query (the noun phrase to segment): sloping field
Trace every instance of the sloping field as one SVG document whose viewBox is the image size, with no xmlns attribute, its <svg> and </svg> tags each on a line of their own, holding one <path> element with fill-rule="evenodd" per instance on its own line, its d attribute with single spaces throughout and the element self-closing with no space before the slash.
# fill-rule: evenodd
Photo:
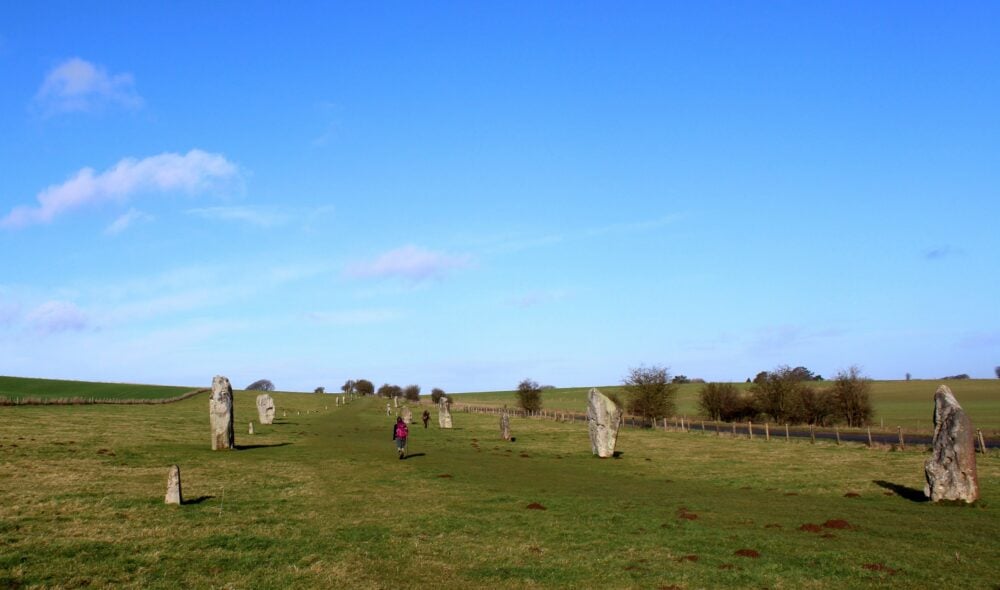
<svg viewBox="0 0 1000 590">
<path fill-rule="evenodd" d="M 1000 514 L 993 505 L 1000 491 L 1000 454 L 994 452 L 978 461 L 983 501 L 972 507 L 920 503 L 924 452 L 869 450 L 862 446 L 754 441 L 696 434 L 626 430 L 619 442 L 620 458 L 601 460 L 591 457 L 585 425 L 517 418 L 511 423 L 516 442 L 501 442 L 495 416 L 455 413 L 452 431 L 413 425 L 407 461 L 396 459 L 383 400 L 369 399 L 338 408 L 328 396 L 275 394 L 278 420 L 247 435 L 247 422 L 256 419 L 253 394 L 236 392 L 237 451 L 210 451 L 206 395 L 159 406 L 0 406 L 0 587 L 233 588 L 844 588 L 992 587 L 1000 577 Z M 173 463 L 180 465 L 186 505 L 178 507 L 163 505 L 167 471 Z"/>
<path fill-rule="evenodd" d="M 193 387 L 91 382 L 45 379 L 0 376 L 0 396 L 12 398 L 64 399 L 68 398 L 131 399 L 157 399 L 174 397 L 197 388 Z"/>
<path fill-rule="evenodd" d="M 933 430 L 933 396 L 938 386 L 943 383 L 948 385 L 971 418 L 975 426 L 991 433 L 1000 432 L 1000 380 L 964 380 L 940 381 L 924 380 L 902 381 L 873 381 L 872 397 L 875 411 L 874 424 L 884 423 L 886 428 L 899 426 L 912 430 Z M 584 412 L 586 408 L 586 395 L 590 388 L 561 388 L 542 392 L 543 406 L 548 409 Z M 454 394 L 454 401 L 461 403 L 516 406 L 516 398 L 513 391 Z M 677 400 L 678 415 L 697 416 L 699 412 L 697 402 L 701 384 L 685 384 L 678 387 Z M 623 396 L 622 386 L 598 386 L 602 392 L 617 392 Z M 812 384 L 819 388 L 827 388 L 832 385 L 829 381 Z M 744 389 L 750 386 L 745 383 L 736 383 L 737 387 Z"/>
</svg>

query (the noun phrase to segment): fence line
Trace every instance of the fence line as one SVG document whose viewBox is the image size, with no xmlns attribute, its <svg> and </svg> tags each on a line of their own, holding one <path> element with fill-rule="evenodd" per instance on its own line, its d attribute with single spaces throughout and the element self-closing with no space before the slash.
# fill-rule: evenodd
<svg viewBox="0 0 1000 590">
<path fill-rule="evenodd" d="M 877 444 L 888 445 L 905 451 L 907 444 L 920 448 L 931 444 L 933 436 L 923 432 L 907 432 L 897 426 L 895 431 L 872 432 L 871 427 L 843 430 L 836 426 L 829 429 L 818 429 L 813 425 L 792 427 L 784 423 L 785 442 L 790 442 L 792 438 L 808 438 L 813 445 L 817 439 L 832 441 L 839 445 L 843 442 L 857 442 L 872 448 Z M 485 406 L 455 403 L 454 410 L 470 413 L 500 415 L 505 411 L 513 417 L 551 419 L 560 422 L 584 422 L 588 419 L 585 413 L 556 410 L 540 410 L 531 412 L 518 408 L 508 408 L 496 406 Z M 685 416 L 664 417 L 661 425 L 658 419 L 652 427 L 644 418 L 632 415 L 623 415 L 621 424 L 626 427 L 678 432 L 692 432 L 710 434 L 710 429 L 704 420 L 700 421 L 700 427 L 695 427 L 696 423 Z M 722 429 L 731 430 L 731 437 L 754 440 L 754 434 L 762 435 L 765 442 L 771 442 L 769 422 L 754 425 L 751 421 L 737 422 L 710 421 L 715 436 L 722 436 Z M 974 442 L 977 451 L 984 453 L 989 449 L 1000 447 L 1000 437 L 984 437 L 981 430 L 977 430 Z"/>
<path fill-rule="evenodd" d="M 29 406 L 52 405 L 158 405 L 178 402 L 202 393 L 210 392 L 211 388 L 200 388 L 169 398 L 144 398 L 134 399 L 90 398 L 77 397 L 61 398 L 18 397 L 14 398 L 4 396 L 0 396 L 0 406 Z"/>
</svg>

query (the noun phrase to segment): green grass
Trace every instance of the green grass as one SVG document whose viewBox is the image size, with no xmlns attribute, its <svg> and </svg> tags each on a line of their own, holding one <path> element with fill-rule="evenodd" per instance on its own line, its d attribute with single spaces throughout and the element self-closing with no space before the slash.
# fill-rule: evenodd
<svg viewBox="0 0 1000 590">
<path fill-rule="evenodd" d="M 71 398 L 130 399 L 158 399 L 174 397 L 197 388 L 186 387 L 115 383 L 104 383 L 0 376 L 0 396 L 11 398 L 31 398 L 48 399 Z"/>
<path fill-rule="evenodd" d="M 1000 379 L 987 380 L 966 380 L 940 381 L 924 380 L 902 381 L 873 381 L 872 399 L 875 411 L 874 420 L 876 424 L 884 424 L 886 428 L 900 426 L 909 430 L 933 430 L 933 396 L 938 386 L 943 383 L 949 386 L 972 420 L 974 425 L 990 435 L 1000 433 Z M 548 409 L 581 412 L 586 412 L 586 397 L 589 387 L 577 388 L 563 388 L 545 391 L 542 395 L 544 408 Z M 515 407 L 516 399 L 513 391 L 498 391 L 454 394 L 454 402 Z M 700 384 L 686 384 L 679 386 L 676 399 L 678 414 L 684 416 L 697 416 Z M 616 392 L 624 396 L 623 387 L 619 386 L 598 386 L 603 393 Z M 830 381 L 814 383 L 815 387 L 826 388 L 833 386 Z M 745 389 L 750 385 L 745 383 L 735 383 L 738 388 Z"/>
<path fill-rule="evenodd" d="M 501 442 L 495 416 L 455 413 L 455 430 L 413 428 L 408 461 L 395 459 L 383 400 L 361 400 L 343 408 L 332 405 L 329 396 L 276 394 L 278 421 L 247 436 L 247 421 L 255 419 L 254 394 L 236 392 L 237 451 L 210 451 L 206 395 L 164 406 L 0 406 L 0 587 L 479 588 L 601 587 L 630 588 L 678 587 L 861 588 L 992 587 L 1000 577 L 997 496 L 1000 492 L 1000 453 L 979 458 L 983 501 L 972 507 L 931 505 L 906 499 L 922 487 L 923 451 L 890 452 L 845 445 L 751 441 L 691 433 L 627 430 L 619 440 L 620 459 L 599 460 L 591 457 L 585 425 L 515 418 L 512 427 L 516 443 Z M 167 469 L 179 463 L 187 505 L 175 507 L 163 505 Z M 845 519 L 853 528 L 803 532 L 800 526 Z M 742 548 L 758 551 L 757 560 L 736 555 Z M 880 564 L 896 572 L 865 570 L 865 564 Z"/>
</svg>

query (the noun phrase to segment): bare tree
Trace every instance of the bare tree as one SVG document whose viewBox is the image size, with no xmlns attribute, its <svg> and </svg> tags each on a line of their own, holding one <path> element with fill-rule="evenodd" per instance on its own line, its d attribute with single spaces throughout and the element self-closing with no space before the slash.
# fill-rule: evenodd
<svg viewBox="0 0 1000 590">
<path fill-rule="evenodd" d="M 629 373 L 623 380 L 624 389 L 628 395 L 629 410 L 633 414 L 643 417 L 647 425 L 652 426 L 660 419 L 675 412 L 675 404 L 674 399 L 678 385 L 672 383 L 670 375 L 666 367 L 654 366 L 647 367 L 643 366 L 629 369 Z"/>
<path fill-rule="evenodd" d="M 274 391 L 275 388 L 273 383 L 269 380 L 265 379 L 261 379 L 252 383 L 245 388 L 246 390 L 255 391 Z"/>
<path fill-rule="evenodd" d="M 707 383 L 701 389 L 699 395 L 699 407 L 704 414 L 715 420 L 722 420 L 727 421 L 753 417 L 756 413 L 751 400 L 744 394 L 740 393 L 737 387 L 731 383 Z"/>
<path fill-rule="evenodd" d="M 420 390 L 421 392 L 420 386 L 413 384 L 406 386 L 403 390 L 403 395 L 406 399 L 411 401 L 418 402 L 420 398 Z"/>
<path fill-rule="evenodd" d="M 349 379 L 340 387 L 341 391 L 345 394 L 350 394 L 355 392 L 356 382 L 353 380 Z"/>
<path fill-rule="evenodd" d="M 523 409 L 530 412 L 539 411 L 542 407 L 542 392 L 538 383 L 530 379 L 524 379 L 518 385 L 516 393 L 518 401 L 518 405 Z"/>
<path fill-rule="evenodd" d="M 871 387 L 871 380 L 863 376 L 857 366 L 852 366 L 848 369 L 838 372 L 833 387 L 833 395 L 840 414 L 847 422 L 848 426 L 863 426 L 871 421 L 873 410 L 870 397 Z"/>
<path fill-rule="evenodd" d="M 801 379 L 802 375 L 787 366 L 781 366 L 770 372 L 761 372 L 755 379 L 750 388 L 756 407 L 761 413 L 766 414 L 779 423 L 784 422 L 798 422 L 803 420 L 802 392 L 809 387 Z"/>
<path fill-rule="evenodd" d="M 442 396 L 446 396 L 445 391 L 439 388 L 433 388 L 431 392 L 431 399 L 433 403 L 437 404 Z"/>
</svg>

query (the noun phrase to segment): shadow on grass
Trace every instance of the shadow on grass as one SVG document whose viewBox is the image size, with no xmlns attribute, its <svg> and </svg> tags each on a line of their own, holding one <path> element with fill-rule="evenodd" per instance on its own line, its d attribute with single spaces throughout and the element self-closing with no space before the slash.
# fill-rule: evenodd
<svg viewBox="0 0 1000 590">
<path fill-rule="evenodd" d="M 910 501 L 920 503 L 927 502 L 928 499 L 921 490 L 883 480 L 875 480 L 872 482 L 881 487 L 891 491 L 903 498 Z"/>
<path fill-rule="evenodd" d="M 403 460 L 408 460 L 414 458 L 421 457 L 425 456 L 425 453 L 415 453 L 413 454 L 409 454 L 404 457 Z"/>
<path fill-rule="evenodd" d="M 206 501 L 214 498 L 214 496 L 208 495 L 204 495 L 196 498 L 184 500 L 182 504 L 185 505 L 196 505 L 202 503 Z"/>
<path fill-rule="evenodd" d="M 613 454 L 613 458 L 616 459 L 620 459 L 624 454 L 624 452 L 622 451 L 614 451 Z"/>
<path fill-rule="evenodd" d="M 281 442 L 283 443 L 269 444 L 262 444 L 240 445 L 235 445 L 235 450 L 248 450 L 264 448 L 270 448 L 281 447 L 293 444 L 288 442 Z"/>
</svg>

